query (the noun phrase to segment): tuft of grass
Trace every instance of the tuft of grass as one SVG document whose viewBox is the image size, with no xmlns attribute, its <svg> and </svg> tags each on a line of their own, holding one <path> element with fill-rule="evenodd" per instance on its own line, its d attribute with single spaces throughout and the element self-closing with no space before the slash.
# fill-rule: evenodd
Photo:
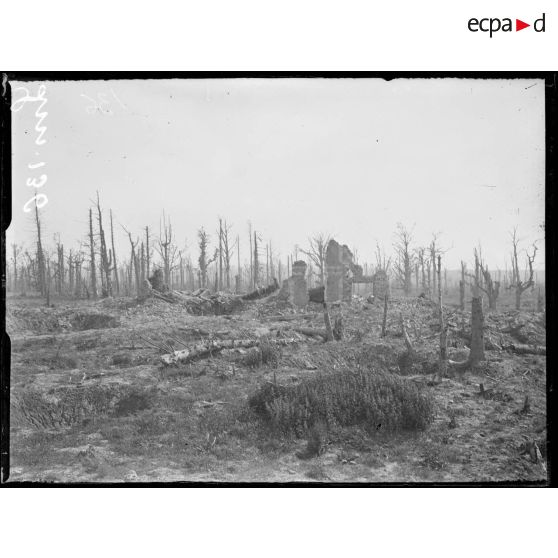
<svg viewBox="0 0 558 558">
<path fill-rule="evenodd" d="M 251 409 L 273 428 L 286 435 L 304 436 L 315 426 L 322 423 L 328 428 L 339 426 L 364 426 L 370 429 L 390 432 L 402 430 L 424 430 L 432 420 L 434 412 L 434 403 L 431 394 L 423 391 L 414 383 L 397 376 L 371 370 L 356 369 L 324 372 L 293 386 L 284 386 L 267 383 L 249 398 L 248 402 Z"/>
</svg>

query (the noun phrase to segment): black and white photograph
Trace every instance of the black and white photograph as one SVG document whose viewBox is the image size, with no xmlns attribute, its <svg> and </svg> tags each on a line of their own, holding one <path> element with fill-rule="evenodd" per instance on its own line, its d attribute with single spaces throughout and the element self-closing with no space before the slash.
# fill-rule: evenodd
<svg viewBox="0 0 558 558">
<path fill-rule="evenodd" d="M 394 76 L 389 79 L 367 75 L 115 75 L 71 74 L 4 77 L 1 85 L 11 119 L 11 222 L 5 233 L 5 290 L 9 369 L 3 378 L 10 420 L 2 466 L 3 483 L 138 485 L 149 483 L 355 485 L 496 484 L 543 486 L 549 482 L 547 423 L 545 196 L 547 152 L 547 90 L 545 76 Z"/>
</svg>

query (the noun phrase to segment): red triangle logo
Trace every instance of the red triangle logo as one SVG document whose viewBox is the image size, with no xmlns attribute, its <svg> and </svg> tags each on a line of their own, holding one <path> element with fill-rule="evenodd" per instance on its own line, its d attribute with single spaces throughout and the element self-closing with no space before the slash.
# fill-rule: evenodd
<svg viewBox="0 0 558 558">
<path fill-rule="evenodd" d="M 516 31 L 519 31 L 528 27 L 530 27 L 530 24 L 523 22 L 522 20 L 516 19 Z"/>
</svg>

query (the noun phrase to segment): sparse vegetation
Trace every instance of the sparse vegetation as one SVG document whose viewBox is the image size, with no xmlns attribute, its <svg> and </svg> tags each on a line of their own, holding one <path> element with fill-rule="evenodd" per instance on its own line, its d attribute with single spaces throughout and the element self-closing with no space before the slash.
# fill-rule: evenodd
<svg viewBox="0 0 558 558">
<path fill-rule="evenodd" d="M 288 276 L 300 253 L 308 256 L 308 289 L 327 281 L 324 242 L 313 239 L 307 252 L 296 249 L 284 265 L 261 235 L 250 228 L 250 264 L 242 264 L 238 242 L 225 218 L 220 221 L 214 248 L 203 228 L 198 236 L 199 268 L 194 267 L 185 249 L 178 248 L 169 219 L 162 220 L 160 239 L 146 229 L 140 238 L 129 234 L 130 258 L 121 253 L 116 265 L 112 222 L 109 241 L 102 239 L 100 207 L 92 217 L 87 255 L 66 248 L 57 240 L 56 259 L 51 260 L 42 240 L 43 260 L 15 246 L 9 283 L 16 292 L 29 291 L 28 296 L 11 296 L 6 319 L 12 340 L 12 478 L 65 480 L 69 470 L 76 480 L 183 480 L 189 478 L 219 480 L 350 480 L 356 478 L 391 480 L 490 479 L 545 478 L 544 407 L 545 334 L 544 297 L 537 286 L 536 298 L 525 295 L 517 312 L 517 270 L 508 274 L 488 269 L 478 252 L 469 275 L 464 261 L 460 271 L 443 270 L 437 237 L 427 246 L 415 247 L 411 229 L 399 226 L 393 259 L 378 249 L 376 269 L 387 272 L 387 295 L 371 296 L 369 284 L 364 294 L 327 304 L 332 334 L 324 317 L 325 288 L 300 309 L 278 296 L 282 272 Z M 158 369 L 161 355 L 187 349 L 192 358 Z M 471 309 L 482 307 L 482 294 L 493 296 L 491 312 L 471 320 Z M 518 450 L 527 431 L 536 442 L 540 455 Z M 181 305 L 182 288 L 196 290 L 197 308 Z M 454 371 L 455 364 L 470 364 L 472 346 L 485 350 L 474 366 Z M 366 264 L 352 266 L 360 281 L 373 280 Z M 528 268 L 521 286 L 532 284 Z"/>
</svg>

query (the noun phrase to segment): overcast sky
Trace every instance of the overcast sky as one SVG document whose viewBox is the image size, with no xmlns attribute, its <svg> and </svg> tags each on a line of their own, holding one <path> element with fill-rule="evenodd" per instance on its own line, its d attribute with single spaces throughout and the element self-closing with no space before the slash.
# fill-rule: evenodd
<svg viewBox="0 0 558 558">
<path fill-rule="evenodd" d="M 416 245 L 429 243 L 432 233 L 440 233 L 448 268 L 458 268 L 460 259 L 471 260 L 473 247 L 480 242 L 489 267 L 504 267 L 509 255 L 509 232 L 517 225 L 525 247 L 539 239 L 539 268 L 543 267 L 544 175 L 545 152 L 544 81 L 536 80 L 401 79 L 388 82 L 376 79 L 275 79 L 46 82 L 45 145 L 36 145 L 36 101 L 13 113 L 13 218 L 7 241 L 32 247 L 34 224 L 22 208 L 34 191 L 25 180 L 45 174 L 49 178 L 40 191 L 48 196 L 48 203 L 42 210 L 46 244 L 52 245 L 55 232 L 69 249 L 86 238 L 88 210 L 98 189 L 104 209 L 112 208 L 117 222 L 138 235 L 147 224 L 157 232 L 163 209 L 172 221 L 179 242 L 197 259 L 196 230 L 203 225 L 214 236 L 220 215 L 241 235 L 241 256 L 248 258 L 248 220 L 283 258 L 298 244 L 305 247 L 307 237 L 322 231 L 335 235 L 337 240 L 357 249 L 360 261 L 373 261 L 376 240 L 390 251 L 398 221 L 413 228 Z M 35 96 L 39 83 L 12 83 L 13 102 L 23 95 L 22 86 Z M 117 250 L 128 250 L 125 232 L 118 226 Z M 41 168 L 28 168 L 37 162 L 47 163 Z"/>
</svg>

